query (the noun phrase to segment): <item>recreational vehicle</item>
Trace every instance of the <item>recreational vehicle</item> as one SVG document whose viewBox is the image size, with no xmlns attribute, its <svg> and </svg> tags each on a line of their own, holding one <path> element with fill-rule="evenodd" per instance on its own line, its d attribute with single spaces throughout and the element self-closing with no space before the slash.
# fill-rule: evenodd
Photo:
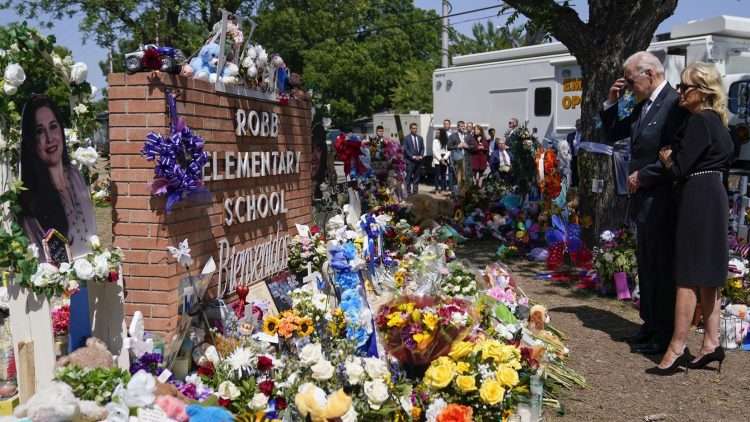
<svg viewBox="0 0 750 422">
<path fill-rule="evenodd" d="M 561 139 L 574 128 L 575 120 L 580 117 L 582 87 L 581 72 L 576 60 L 560 42 L 530 46 L 454 57 L 452 67 L 438 69 L 433 73 L 434 122 L 441 122 L 445 119 L 470 121 L 496 128 L 499 134 L 504 133 L 510 118 L 515 117 L 522 122 L 527 120 L 529 128 L 536 128 L 539 135 L 552 139 Z M 676 25 L 670 33 L 655 36 L 648 49 L 662 60 L 668 81 L 674 86 L 680 81 L 680 73 L 686 65 L 695 61 L 714 62 L 722 74 L 729 97 L 729 107 L 732 117 L 730 124 L 736 144 L 742 146 L 736 164 L 750 167 L 750 152 L 748 124 L 748 101 L 750 97 L 750 18 L 720 16 L 713 18 Z"/>
</svg>

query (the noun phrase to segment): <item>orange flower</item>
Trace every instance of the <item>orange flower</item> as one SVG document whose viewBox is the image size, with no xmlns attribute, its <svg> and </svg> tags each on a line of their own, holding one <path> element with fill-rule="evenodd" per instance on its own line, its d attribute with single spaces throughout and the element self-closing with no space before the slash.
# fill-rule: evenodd
<svg viewBox="0 0 750 422">
<path fill-rule="evenodd" d="M 438 422 L 473 422 L 473 410 L 471 407 L 460 405 L 455 404 L 451 404 L 446 406 L 443 410 L 438 416 L 436 420 Z"/>
</svg>

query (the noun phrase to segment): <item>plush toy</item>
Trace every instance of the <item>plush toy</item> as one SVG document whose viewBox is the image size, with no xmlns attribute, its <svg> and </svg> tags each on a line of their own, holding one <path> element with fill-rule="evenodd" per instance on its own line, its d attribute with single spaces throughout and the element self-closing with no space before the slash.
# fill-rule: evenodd
<svg viewBox="0 0 750 422">
<path fill-rule="evenodd" d="M 186 406 L 184 402 L 172 396 L 158 396 L 155 403 L 168 417 L 178 422 L 188 422 L 190 418 L 185 410 Z"/>
<path fill-rule="evenodd" d="M 66 356 L 61 357 L 57 362 L 58 367 L 73 365 L 83 368 L 109 368 L 113 367 L 113 356 L 108 350 L 106 345 L 100 340 L 94 337 L 91 337 L 86 340 L 86 346 L 78 349 Z"/>
<path fill-rule="evenodd" d="M 528 328 L 533 332 L 539 332 L 545 330 L 545 324 L 549 322 L 549 317 L 547 311 L 545 307 L 541 305 L 535 305 L 530 309 Z"/>
<path fill-rule="evenodd" d="M 203 46 L 200 50 L 198 55 L 190 61 L 189 66 L 195 79 L 208 81 L 214 84 L 218 78 L 217 69 L 219 58 L 220 48 L 218 44 L 212 42 Z M 227 62 L 224 67 L 221 77 L 223 83 L 230 84 L 238 82 L 239 69 L 235 63 Z M 189 73 L 184 68 L 182 73 Z"/>
<path fill-rule="evenodd" d="M 325 422 L 329 420 L 335 420 L 342 417 L 351 411 L 352 405 L 352 399 L 343 390 L 339 390 L 326 397 L 325 391 L 311 383 L 301 385 L 295 398 L 295 405 L 303 418 L 308 418 L 314 422 Z"/>
<path fill-rule="evenodd" d="M 18 418 L 27 418 L 33 421 L 58 422 L 90 422 L 99 421 L 107 418 L 107 411 L 102 407 L 91 401 L 79 401 L 75 396 L 70 386 L 62 382 L 53 381 L 45 385 L 33 396 L 27 402 L 15 409 L 14 416 Z"/>
<path fill-rule="evenodd" d="M 233 415 L 225 409 L 221 407 L 205 407 L 198 405 L 188 405 L 185 410 L 189 418 L 190 422 L 233 422 Z"/>
</svg>

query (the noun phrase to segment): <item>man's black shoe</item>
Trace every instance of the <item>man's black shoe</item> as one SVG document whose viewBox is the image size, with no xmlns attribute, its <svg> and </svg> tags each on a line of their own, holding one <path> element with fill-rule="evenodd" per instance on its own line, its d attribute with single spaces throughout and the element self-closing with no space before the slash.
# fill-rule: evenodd
<svg viewBox="0 0 750 422">
<path fill-rule="evenodd" d="M 655 343 L 645 343 L 641 344 L 634 344 L 631 350 L 633 353 L 637 353 L 647 355 L 658 354 L 662 354 L 666 352 L 668 345 L 664 345 Z"/>
</svg>

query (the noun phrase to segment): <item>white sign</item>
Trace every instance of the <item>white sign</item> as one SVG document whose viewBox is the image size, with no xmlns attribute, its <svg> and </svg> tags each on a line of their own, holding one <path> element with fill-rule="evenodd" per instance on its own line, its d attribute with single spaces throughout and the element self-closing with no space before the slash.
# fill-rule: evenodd
<svg viewBox="0 0 750 422">
<path fill-rule="evenodd" d="M 279 122 L 279 118 L 277 114 L 272 112 L 258 112 L 254 110 L 250 110 L 246 111 L 239 108 L 236 112 L 236 136 L 245 136 L 249 132 L 252 136 L 273 137 L 278 137 Z"/>
</svg>

